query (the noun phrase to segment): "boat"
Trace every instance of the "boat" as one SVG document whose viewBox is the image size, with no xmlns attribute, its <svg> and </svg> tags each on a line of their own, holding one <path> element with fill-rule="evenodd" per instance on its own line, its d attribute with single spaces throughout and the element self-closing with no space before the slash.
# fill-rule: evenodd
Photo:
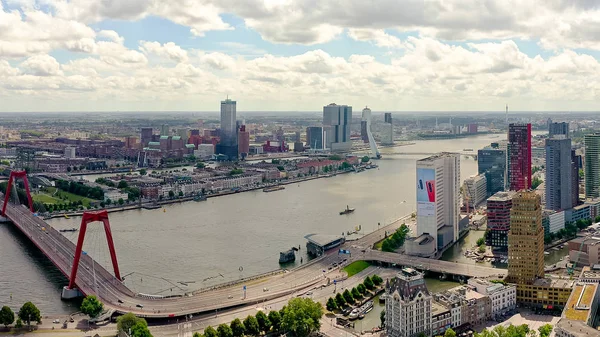
<svg viewBox="0 0 600 337">
<path fill-rule="evenodd" d="M 203 201 L 206 201 L 207 199 L 208 198 L 204 195 L 201 194 L 197 195 L 192 199 L 197 202 Z"/>
<path fill-rule="evenodd" d="M 156 204 L 151 204 L 149 205 L 143 205 L 142 208 L 149 210 L 161 208 L 161 206 Z"/>
<path fill-rule="evenodd" d="M 299 248 L 293 247 L 292 248 L 285 252 L 280 252 L 280 256 L 279 261 L 280 264 L 295 261 L 295 251 L 299 250 L 297 249 Z"/>
<path fill-rule="evenodd" d="M 361 314 L 363 314 L 363 315 L 369 312 L 373 309 L 373 305 L 374 305 L 373 301 L 367 301 L 361 308 Z"/>
<path fill-rule="evenodd" d="M 339 214 L 342 215 L 351 213 L 355 211 L 355 209 L 353 208 L 349 208 L 348 204 L 346 208 L 346 209 L 340 212 Z"/>
<path fill-rule="evenodd" d="M 69 229 L 60 229 L 59 232 L 75 232 L 79 230 L 76 228 L 71 228 Z"/>
<path fill-rule="evenodd" d="M 278 186 L 273 186 L 264 188 L 263 191 L 264 192 L 272 192 L 281 190 L 285 189 L 285 187 L 280 185 L 276 185 Z"/>
<path fill-rule="evenodd" d="M 474 150 L 470 148 L 466 148 L 464 149 L 463 150 L 463 151 L 468 152 L 469 152 Z"/>
<path fill-rule="evenodd" d="M 352 310 L 348 317 L 349 317 L 350 320 L 354 320 L 358 318 L 360 314 L 359 308 L 356 308 Z"/>
</svg>

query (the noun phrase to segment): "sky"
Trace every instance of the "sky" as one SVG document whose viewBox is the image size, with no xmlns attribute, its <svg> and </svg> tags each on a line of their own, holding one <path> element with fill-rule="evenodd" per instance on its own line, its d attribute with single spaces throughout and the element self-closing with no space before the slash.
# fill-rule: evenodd
<svg viewBox="0 0 600 337">
<path fill-rule="evenodd" d="M 506 104 L 515 111 L 600 111 L 600 1 L 584 0 L 231 0 L 0 0 L 0 112 L 76 111 L 218 111 L 220 101 L 228 97 L 237 101 L 237 111 L 318 111 L 331 102 L 352 105 L 356 112 L 365 105 L 376 111 L 503 111 Z"/>
</svg>

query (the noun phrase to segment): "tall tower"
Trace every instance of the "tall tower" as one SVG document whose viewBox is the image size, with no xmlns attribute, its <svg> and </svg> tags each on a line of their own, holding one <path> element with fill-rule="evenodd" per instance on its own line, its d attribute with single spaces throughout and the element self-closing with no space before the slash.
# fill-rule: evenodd
<svg viewBox="0 0 600 337">
<path fill-rule="evenodd" d="M 585 198 L 595 198 L 600 197 L 600 133 L 594 133 L 596 134 L 585 135 L 584 139 L 585 149 Z"/>
<path fill-rule="evenodd" d="M 536 279 L 544 277 L 544 230 L 542 224 L 542 214 L 541 199 L 540 195 L 533 191 L 521 190 L 515 194 L 512 200 L 512 206 L 510 214 L 510 228 L 508 236 L 508 281 L 517 284 L 533 284 Z"/>
<path fill-rule="evenodd" d="M 220 121 L 220 140 L 215 152 L 218 154 L 226 155 L 231 160 L 237 159 L 238 153 L 238 138 L 237 131 L 236 108 L 236 102 L 228 98 L 221 102 Z"/>
<path fill-rule="evenodd" d="M 559 211 L 569 209 L 573 207 L 572 188 L 573 183 L 572 178 L 572 172 L 571 139 L 567 138 L 563 135 L 552 138 L 546 139 L 545 144 L 546 157 L 545 160 L 546 165 L 545 186 L 545 191 L 546 209 Z"/>
<path fill-rule="evenodd" d="M 325 142 L 325 146 L 331 149 L 331 151 L 340 151 L 338 152 L 350 151 L 352 144 L 350 137 L 350 127 L 352 120 L 352 107 L 345 105 L 339 105 L 332 103 L 323 107 L 323 125 Z"/>
<path fill-rule="evenodd" d="M 509 190 L 518 191 L 524 189 L 530 189 L 532 185 L 531 176 L 531 124 L 525 124 L 511 123 L 509 124 L 508 139 L 508 172 Z"/>
</svg>

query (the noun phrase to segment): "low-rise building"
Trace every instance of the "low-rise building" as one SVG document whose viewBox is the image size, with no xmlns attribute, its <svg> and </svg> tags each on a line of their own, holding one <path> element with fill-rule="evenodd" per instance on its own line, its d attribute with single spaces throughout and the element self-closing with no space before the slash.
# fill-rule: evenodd
<svg viewBox="0 0 600 337">
<path fill-rule="evenodd" d="M 525 306 L 546 309 L 563 309 L 568 300 L 575 282 L 576 281 L 565 279 L 557 279 L 541 278 L 543 279 L 538 279 L 532 284 L 517 284 L 517 303 Z"/>
<path fill-rule="evenodd" d="M 491 301 L 491 314 L 492 318 L 495 318 L 506 313 L 511 310 L 515 309 L 516 305 L 516 287 L 513 285 L 505 285 L 497 283 L 493 283 L 487 280 L 483 279 L 472 278 L 468 280 L 468 285 L 472 286 L 478 293 L 488 296 Z"/>
<path fill-rule="evenodd" d="M 386 292 L 387 296 L 386 305 L 386 318 L 385 323 L 388 336 L 393 337 L 411 337 L 423 333 L 427 336 L 431 335 L 432 317 L 432 297 L 427 288 L 422 273 L 410 268 L 403 268 L 394 279 L 386 281 Z"/>
<path fill-rule="evenodd" d="M 576 320 L 570 320 L 565 318 L 561 318 L 555 326 L 554 332 L 556 337 L 596 337 L 600 335 L 599 331 L 585 324 L 584 322 Z"/>
<path fill-rule="evenodd" d="M 568 222 L 576 222 L 579 220 L 585 220 L 590 219 L 590 207 L 587 203 L 582 205 L 576 206 L 571 209 L 565 211 L 565 221 Z"/>
<path fill-rule="evenodd" d="M 452 317 L 450 309 L 437 302 L 433 301 L 431 307 L 432 322 L 431 333 L 433 336 L 444 335 L 446 330 L 452 327 Z"/>
<path fill-rule="evenodd" d="M 120 199 L 127 200 L 128 198 L 128 194 L 122 192 L 118 189 L 114 188 L 105 188 L 104 191 L 104 196 L 105 200 L 106 200 L 110 199 L 112 202 L 116 202 Z"/>
<path fill-rule="evenodd" d="M 544 228 L 544 234 L 551 233 L 555 233 L 566 227 L 565 226 L 565 212 L 563 211 L 544 210 L 542 216 L 543 216 L 542 220 L 542 224 Z"/>
<path fill-rule="evenodd" d="M 194 155 L 199 158 L 204 160 L 206 159 L 210 159 L 214 154 L 214 146 L 211 144 L 198 144 L 198 148 L 194 151 Z"/>
<path fill-rule="evenodd" d="M 593 325 L 596 317 L 600 295 L 598 291 L 599 284 L 595 283 L 588 283 L 579 281 L 575 285 L 565 308 L 564 309 L 562 316 L 567 319 L 580 321 L 588 325 Z"/>
<path fill-rule="evenodd" d="M 570 261 L 578 266 L 590 266 L 600 264 L 600 237 L 578 237 L 568 242 L 569 254 Z"/>
</svg>

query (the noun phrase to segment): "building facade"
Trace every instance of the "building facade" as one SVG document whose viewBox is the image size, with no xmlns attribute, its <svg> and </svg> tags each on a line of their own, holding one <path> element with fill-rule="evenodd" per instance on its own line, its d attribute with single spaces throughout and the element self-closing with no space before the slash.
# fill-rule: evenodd
<svg viewBox="0 0 600 337">
<path fill-rule="evenodd" d="M 307 127 L 306 130 L 306 140 L 308 147 L 309 147 L 313 150 L 323 150 L 323 127 L 318 127 L 315 126 L 311 127 Z"/>
<path fill-rule="evenodd" d="M 238 142 L 237 129 L 236 110 L 237 102 L 228 98 L 221 102 L 220 121 L 220 141 L 216 148 L 216 154 L 221 154 L 227 156 L 230 160 L 234 160 L 238 158 Z"/>
<path fill-rule="evenodd" d="M 491 302 L 491 315 L 493 319 L 508 312 L 516 308 L 516 287 L 513 285 L 506 285 L 495 283 L 491 283 L 489 280 L 483 279 L 472 278 L 468 280 L 468 285 L 474 288 L 474 290 L 481 294 L 488 296 Z"/>
<path fill-rule="evenodd" d="M 486 178 L 487 188 L 487 197 L 494 195 L 497 192 L 504 190 L 505 184 L 506 164 L 507 160 L 506 155 L 506 151 L 498 148 L 491 148 L 479 149 L 477 158 L 478 164 L 478 174 L 484 174 Z"/>
<path fill-rule="evenodd" d="M 350 151 L 352 143 L 350 137 L 350 129 L 352 121 L 352 107 L 345 105 L 339 105 L 332 103 L 323 107 L 323 124 L 325 137 L 325 146 L 335 152 L 341 152 Z"/>
<path fill-rule="evenodd" d="M 558 211 L 568 209 L 574 206 L 573 203 L 572 188 L 573 184 L 572 175 L 571 140 L 562 136 L 555 136 L 555 138 L 546 139 L 545 144 L 546 151 L 545 166 L 545 193 L 546 209 L 554 210 Z"/>
<path fill-rule="evenodd" d="M 558 135 L 563 135 L 567 138 L 569 138 L 569 123 L 567 122 L 553 122 L 548 124 L 549 132 L 549 138 L 551 138 Z"/>
<path fill-rule="evenodd" d="M 436 250 L 440 252 L 458 239 L 459 230 L 458 226 L 460 213 L 460 155 L 453 153 L 440 153 L 417 161 L 416 169 L 417 173 L 417 236 L 428 234 L 434 238 Z"/>
<path fill-rule="evenodd" d="M 387 298 L 385 303 L 386 309 L 386 317 L 385 324 L 388 335 L 392 337 L 411 337 L 416 336 L 422 333 L 429 337 L 431 333 L 432 321 L 432 297 L 427 289 L 423 275 L 415 270 L 409 268 L 405 268 L 397 274 L 397 277 L 386 283 L 386 290 Z"/>
<path fill-rule="evenodd" d="M 491 249 L 505 251 L 508 249 L 508 235 L 510 227 L 510 213 L 512 206 L 512 199 L 515 192 L 508 191 L 510 192 L 499 192 L 495 194 L 487 200 L 487 224 L 488 232 L 485 243 L 493 248 Z"/>
<path fill-rule="evenodd" d="M 480 174 L 467 178 L 464 182 L 464 189 L 463 187 L 464 199 L 465 205 L 471 210 L 475 208 L 484 201 L 486 200 L 487 196 L 487 180 L 485 174 Z"/>
<path fill-rule="evenodd" d="M 519 124 L 511 123 L 509 124 L 508 141 L 508 185 L 510 190 L 517 191 L 524 189 L 530 189 L 532 184 L 531 177 L 532 146 L 531 145 L 531 124 Z"/>
<path fill-rule="evenodd" d="M 584 171 L 585 187 L 585 198 L 596 198 L 600 197 L 600 133 L 596 133 L 584 136 L 585 154 L 585 167 Z"/>
<path fill-rule="evenodd" d="M 242 125 L 238 133 L 238 153 L 240 157 L 244 158 L 249 154 L 250 136 L 249 131 L 246 130 L 246 125 Z"/>
</svg>

